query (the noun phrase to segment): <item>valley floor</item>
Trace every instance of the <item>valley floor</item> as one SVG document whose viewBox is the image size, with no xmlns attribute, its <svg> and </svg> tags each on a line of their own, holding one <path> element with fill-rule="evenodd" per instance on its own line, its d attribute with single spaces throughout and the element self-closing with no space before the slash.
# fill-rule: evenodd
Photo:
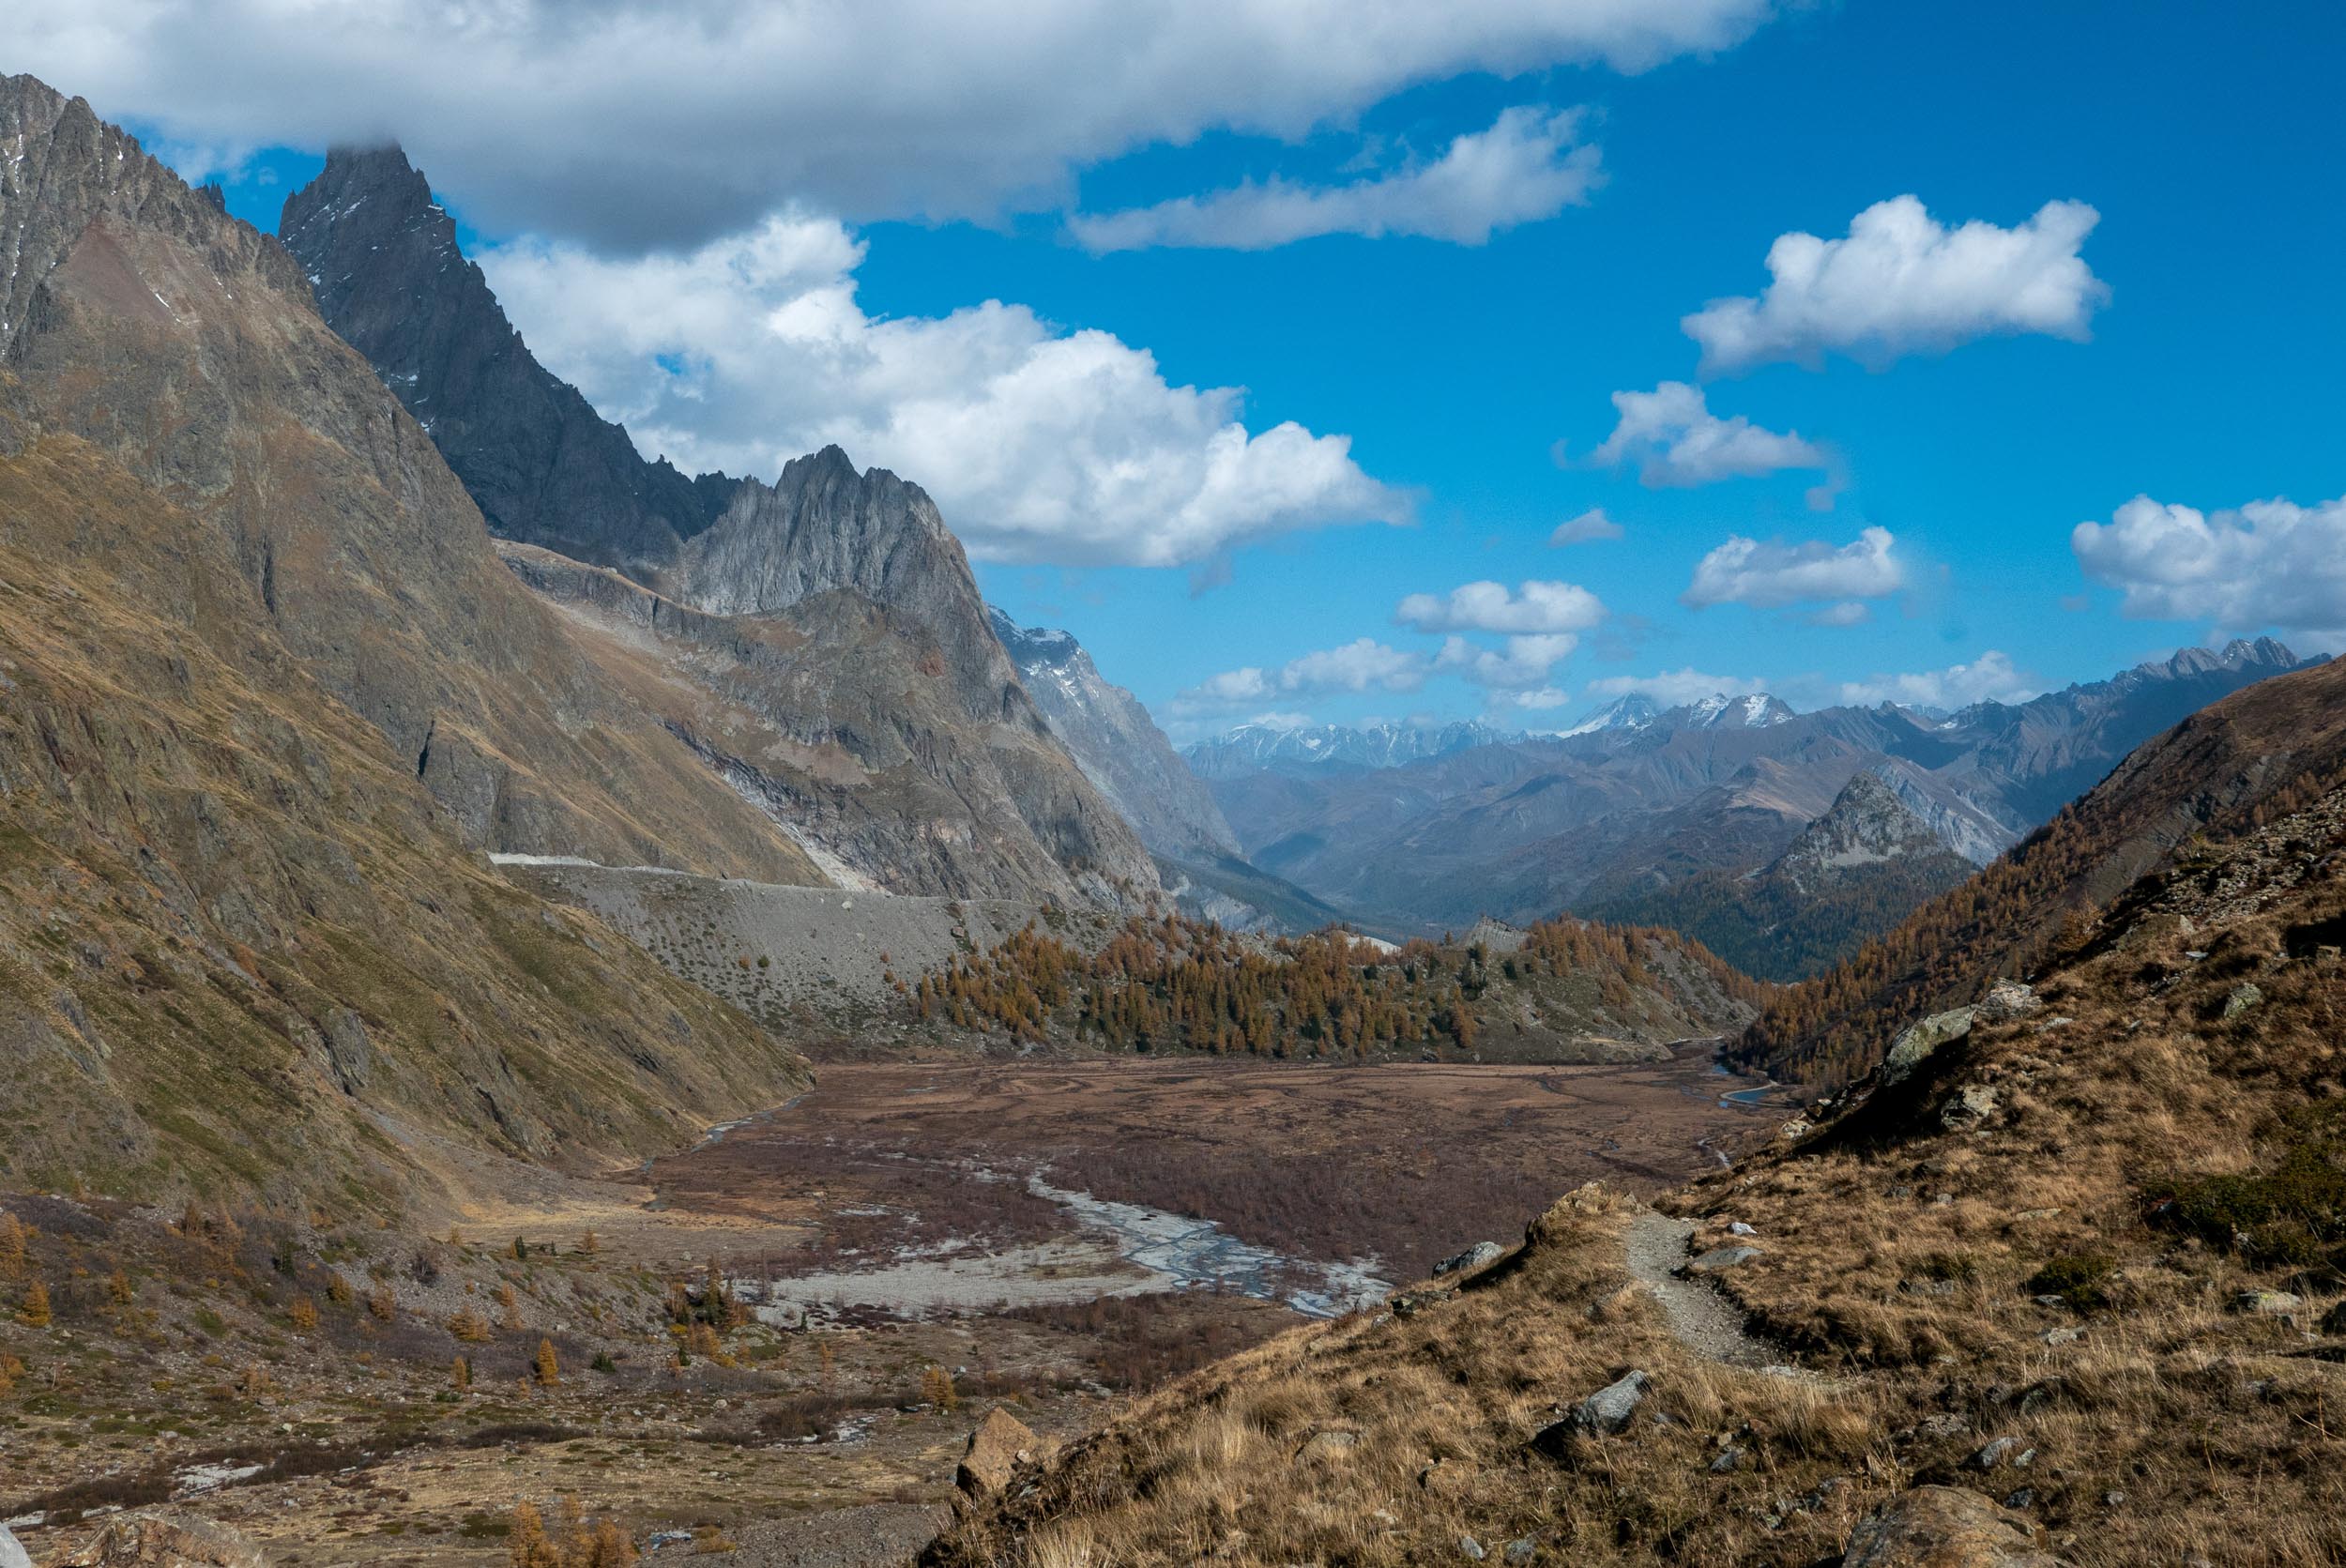
<svg viewBox="0 0 2346 1568">
<path fill-rule="evenodd" d="M 1439 1064 L 1328 1067 L 1184 1058 L 1000 1059 L 828 1066 L 813 1092 L 639 1171 L 582 1182 L 520 1167 L 469 1173 L 501 1198 L 469 1205 L 445 1235 L 338 1234 L 272 1216 L 171 1216 L 68 1199 L 0 1196 L 33 1231 L 27 1271 L 53 1281 L 53 1323 L 0 1325 L 0 1351 L 24 1366 L 0 1399 L 0 1506 L 40 1562 L 87 1536 L 111 1505 L 171 1498 L 254 1535 L 284 1564 L 502 1562 L 512 1504 L 571 1498 L 642 1539 L 664 1530 L 739 1544 L 739 1564 L 901 1560 L 950 1498 L 962 1439 L 985 1408 L 1002 1402 L 1044 1436 L 1074 1436 L 1167 1378 L 1424 1274 L 1435 1260 L 1486 1238 L 1511 1243 L 1555 1193 L 1594 1178 L 1643 1191 L 1680 1183 L 1775 1126 L 1689 1045 L 1663 1064 L 1552 1068 Z M 728 1319 L 708 1305 L 712 1268 L 739 1304 Z M 534 1380 L 540 1340 L 555 1346 L 560 1382 Z M 472 1387 L 453 1386 L 456 1356 L 468 1359 Z M 449 1332 L 468 1310 L 490 1321 Z"/>
</svg>

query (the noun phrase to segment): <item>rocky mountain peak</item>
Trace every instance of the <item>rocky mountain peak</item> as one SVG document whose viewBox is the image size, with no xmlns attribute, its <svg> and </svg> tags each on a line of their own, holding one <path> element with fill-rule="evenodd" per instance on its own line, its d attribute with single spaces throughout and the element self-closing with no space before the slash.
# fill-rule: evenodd
<svg viewBox="0 0 2346 1568">
<path fill-rule="evenodd" d="M 1813 820 L 1778 860 L 1775 868 L 1800 881 L 1804 876 L 1912 857 L 1944 855 L 1947 847 L 1894 787 L 1875 771 L 1854 773 L 1825 814 Z"/>
<path fill-rule="evenodd" d="M 1012 662 L 995 633 L 965 554 L 926 491 L 885 469 L 860 470 L 836 445 L 787 463 L 771 487 L 749 480 L 739 483 L 725 510 L 708 529 L 683 544 L 673 567 L 653 575 L 662 590 L 696 608 L 717 615 L 769 615 L 829 591 L 856 591 L 931 638 L 972 715 L 1013 719 L 1025 705 Z"/>
<path fill-rule="evenodd" d="M 1765 728 L 1795 718 L 1794 711 L 1777 697 L 1764 693 L 1735 696 L 1718 693 L 1696 703 L 1671 710 L 1661 719 L 1666 726 L 1683 728 Z"/>
<path fill-rule="evenodd" d="M 999 609 L 989 606 L 989 621 L 996 634 L 1028 682 L 1044 671 L 1064 671 L 1080 677 L 1086 671 L 1096 675 L 1088 653 L 1073 635 L 1062 630 L 1021 627 Z"/>
<path fill-rule="evenodd" d="M 453 221 L 398 146 L 332 148 L 319 176 L 288 199 L 280 222 L 279 237 L 306 271 L 327 322 L 365 358 L 428 434 L 479 506 L 494 532 L 591 562 L 634 571 L 674 559 L 684 539 L 708 528 L 730 499 L 736 482 L 720 474 L 689 479 L 664 461 L 646 462 L 622 427 L 601 419 L 576 389 L 544 369 L 523 343 L 477 266 L 461 252 Z"/>
</svg>

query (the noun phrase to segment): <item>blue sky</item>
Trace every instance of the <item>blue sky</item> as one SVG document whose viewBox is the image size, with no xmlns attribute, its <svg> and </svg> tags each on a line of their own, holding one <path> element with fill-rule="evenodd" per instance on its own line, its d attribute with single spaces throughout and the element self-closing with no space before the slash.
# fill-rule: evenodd
<svg viewBox="0 0 2346 1568">
<path fill-rule="evenodd" d="M 1754 0 L 1717 0 L 1686 38 L 1561 43 L 1502 18 L 1471 48 L 1410 35 L 1425 64 L 1330 87 L 1312 69 L 1267 65 L 1259 99 L 1165 99 L 1154 122 L 1022 127 L 1017 94 L 937 128 L 997 157 L 944 188 L 892 194 L 940 154 L 810 156 L 747 180 L 739 141 L 666 173 L 714 191 L 640 233 L 587 183 L 569 207 L 534 192 L 577 173 L 540 147 L 526 160 L 410 120 L 395 71 L 368 101 L 371 124 L 404 140 L 462 219 L 526 336 L 650 446 L 760 464 L 772 442 L 822 434 L 931 487 L 974 548 L 987 594 L 1023 622 L 1065 625 L 1182 737 L 1266 712 L 1334 719 L 1425 714 L 1553 727 L 1628 685 L 1686 671 L 1776 689 L 1800 706 L 1883 693 L 1947 701 L 2082 680 L 2208 636 L 2272 630 L 2306 648 L 2346 647 L 2346 509 L 2339 381 L 2346 116 L 2335 104 L 2346 12 L 2323 5 L 1844 3 L 1760 15 Z M 1246 187 L 1339 196 L 1337 225 L 1455 228 L 1458 205 L 1400 182 L 1363 207 L 1363 182 L 1395 182 L 1515 112 L 1565 112 L 1604 173 L 1575 198 L 1478 188 L 1476 211 L 1538 212 L 1486 239 L 1340 233 L 1270 245 L 1242 203 L 1205 226 L 1263 248 L 1166 246 L 1095 253 L 1070 236 L 1078 221 Z M 1823 359 L 1709 367 L 1681 319 L 1720 298 L 1765 300 L 1778 236 L 1843 239 L 1861 212 L 1912 193 L 1937 224 L 2021 231 L 2051 202 L 2089 206 L 2091 230 L 2010 285 L 1866 280 L 1782 301 L 1788 352 Z M 51 68 L 198 169 L 224 171 L 234 209 L 264 225 L 342 124 L 313 101 L 231 110 L 93 53 Z M 1809 444 L 1819 466 L 1662 487 L 1591 457 L 1615 430 L 1614 393 L 1695 387 L 1713 415 Z M 1182 474 L 1232 403 L 1183 403 L 1181 388 L 1242 388 L 1246 434 L 1294 421 L 1321 445 L 1258 450 L 1203 510 L 1174 480 L 1092 505 L 1120 449 Z M 694 345 L 693 320 L 787 308 L 814 324 L 789 340 L 813 366 L 781 375 Z M 1087 473 L 1056 444 L 1065 400 L 1130 412 L 1082 427 Z M 956 365 L 1023 389 L 938 413 Z M 1066 91 L 1084 56 L 1012 61 L 1036 96 Z M 1620 536 L 1558 548 L 1555 528 L 1601 508 Z M 1571 596 L 1450 595 L 1471 583 L 1573 585 Z M 647 368 L 667 333 L 698 377 Z M 2200 517 L 2280 496 L 2296 511 Z M 1157 497 L 1205 522 L 1160 530 Z M 1521 172 L 1572 185 L 1560 155 Z M 1440 602 L 1395 624 L 1410 594 Z"/>
</svg>

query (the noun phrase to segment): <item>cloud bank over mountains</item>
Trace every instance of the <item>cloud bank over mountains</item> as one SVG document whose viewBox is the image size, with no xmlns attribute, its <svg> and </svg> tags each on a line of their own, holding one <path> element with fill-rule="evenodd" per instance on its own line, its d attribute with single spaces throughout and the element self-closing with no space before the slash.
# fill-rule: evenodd
<svg viewBox="0 0 2346 1568">
<path fill-rule="evenodd" d="M 2122 613 L 2134 618 L 2200 620 L 2220 632 L 2252 632 L 2269 625 L 2308 635 L 2329 649 L 2346 648 L 2346 497 L 2305 507 L 2277 498 L 2209 513 L 2140 495 L 2119 508 L 2109 524 L 2080 523 L 2072 531 L 2070 545 L 2088 577 L 2123 591 Z"/>
<path fill-rule="evenodd" d="M 855 274 L 864 249 L 836 219 L 792 211 L 683 255 L 606 256 L 578 245 L 526 240 L 484 251 L 479 261 L 509 313 L 541 359 L 629 430 L 647 455 L 663 452 L 688 469 L 774 474 L 787 458 L 835 441 L 862 463 L 890 467 L 924 484 L 975 556 L 1008 561 L 1163 567 L 1198 562 L 1255 538 L 1333 523 L 1406 520 L 1409 499 L 1368 476 L 1351 457 L 1348 437 L 1316 434 L 1290 421 L 1250 433 L 1238 388 L 1173 386 L 1149 353 L 1099 330 L 1062 331 L 1024 306 L 991 300 L 938 317 L 872 318 L 857 304 Z"/>
<path fill-rule="evenodd" d="M 1344 123 L 1408 86 L 1477 72 L 1510 78 L 1577 63 L 1631 71 L 1738 44 L 1772 15 L 1770 0 L 1254 0 L 1198 6 L 1165 0 L 705 0 L 685 8 L 653 0 L 387 0 L 318 8 L 297 26 L 276 0 L 21 0 L 11 7 L 9 69 L 34 71 L 227 160 L 267 145 L 399 140 L 489 233 L 536 232 L 621 251 L 697 246 L 749 228 L 793 200 L 850 220 L 979 218 L 1063 206 L 1076 170 L 1149 145 L 1187 143 L 1214 129 L 1293 141 L 1318 127 Z"/>
</svg>

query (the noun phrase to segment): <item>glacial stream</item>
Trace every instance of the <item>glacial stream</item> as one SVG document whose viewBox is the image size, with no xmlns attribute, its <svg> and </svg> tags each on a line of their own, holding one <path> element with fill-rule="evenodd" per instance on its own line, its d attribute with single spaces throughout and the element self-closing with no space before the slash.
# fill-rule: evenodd
<svg viewBox="0 0 2346 1568">
<path fill-rule="evenodd" d="M 1143 1206 L 1097 1198 L 1090 1194 L 1054 1187 L 1040 1173 L 1028 1179 L 1028 1192 L 1062 1206 L 1089 1226 L 1113 1234 L 1120 1257 L 1162 1275 L 1178 1289 L 1221 1289 L 1283 1303 L 1309 1317 L 1329 1317 L 1380 1300 L 1393 1286 L 1372 1273 L 1366 1261 L 1329 1264 L 1302 1261 L 1244 1241 L 1216 1224 Z"/>
</svg>

